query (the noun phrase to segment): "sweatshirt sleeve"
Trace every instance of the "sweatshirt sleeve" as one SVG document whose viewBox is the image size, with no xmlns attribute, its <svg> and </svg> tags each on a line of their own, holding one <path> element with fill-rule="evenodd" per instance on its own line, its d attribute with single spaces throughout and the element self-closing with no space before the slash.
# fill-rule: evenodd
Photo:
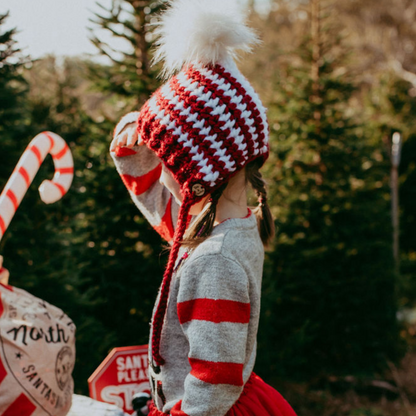
<svg viewBox="0 0 416 416">
<path fill-rule="evenodd" d="M 131 148 L 123 147 L 118 147 L 111 154 L 117 170 L 131 197 L 134 203 L 157 232 L 167 241 L 171 241 L 174 234 L 174 228 L 178 214 L 179 206 L 170 192 L 166 187 L 159 182 L 162 169 L 161 161 L 157 158 L 153 152 L 143 145 Z M 118 134 L 127 124 L 133 123 L 137 120 L 138 112 L 128 114 L 122 118 L 116 127 L 114 135 Z"/>
<path fill-rule="evenodd" d="M 244 386 L 243 372 L 246 355 L 247 338 L 250 313 L 249 284 L 247 274 L 238 263 L 220 254 L 200 256 L 182 272 L 177 307 L 179 321 L 188 340 L 190 348 L 188 358 L 192 370 L 185 379 L 183 399 L 171 409 L 171 416 L 224 416 L 240 396 Z"/>
</svg>

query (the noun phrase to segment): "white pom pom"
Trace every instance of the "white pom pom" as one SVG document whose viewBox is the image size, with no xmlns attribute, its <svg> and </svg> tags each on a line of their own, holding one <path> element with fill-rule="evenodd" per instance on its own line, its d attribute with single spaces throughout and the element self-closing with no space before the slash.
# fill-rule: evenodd
<svg viewBox="0 0 416 416">
<path fill-rule="evenodd" d="M 251 51 L 251 46 L 257 43 L 258 39 L 254 31 L 245 25 L 246 16 L 235 0 L 171 0 L 168 9 L 161 17 L 155 32 L 159 38 L 157 43 L 158 47 L 155 55 L 154 62 L 164 61 L 164 74 L 168 76 L 181 69 L 184 64 L 197 61 L 203 64 L 215 64 L 235 55 L 236 50 Z"/>
</svg>

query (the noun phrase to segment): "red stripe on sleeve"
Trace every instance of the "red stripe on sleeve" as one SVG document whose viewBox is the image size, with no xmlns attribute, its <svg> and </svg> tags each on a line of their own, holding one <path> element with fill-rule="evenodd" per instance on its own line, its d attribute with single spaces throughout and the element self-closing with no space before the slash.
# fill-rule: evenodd
<svg viewBox="0 0 416 416">
<path fill-rule="evenodd" d="M 200 298 L 178 303 L 177 307 L 179 320 L 181 324 L 185 323 L 192 320 L 202 320 L 216 323 L 225 322 L 240 323 L 244 324 L 249 323 L 250 317 L 250 304 L 229 300 L 217 300 L 204 298 Z"/>
<path fill-rule="evenodd" d="M 162 218 L 161 222 L 158 226 L 154 226 L 154 229 L 168 242 L 172 240 L 174 236 L 174 230 L 172 220 L 171 208 L 172 206 L 172 197 L 171 197 L 166 207 L 165 213 Z"/>
<path fill-rule="evenodd" d="M 27 398 L 25 394 L 22 393 L 5 411 L 1 416 L 31 416 L 36 409 L 36 406 Z"/>
<path fill-rule="evenodd" d="M 16 212 L 17 209 L 19 204 L 18 203 L 16 196 L 12 190 L 10 189 L 8 189 L 6 193 L 6 195 L 10 200 L 12 203 Z"/>
<path fill-rule="evenodd" d="M 133 155 L 137 153 L 135 150 L 126 147 L 118 146 L 117 146 L 114 152 L 117 157 L 123 157 Z"/>
<path fill-rule="evenodd" d="M 182 399 L 181 401 L 177 402 L 172 408 L 170 412 L 170 415 L 173 416 L 189 416 L 183 411 L 182 411 L 181 407 L 182 403 Z"/>
<path fill-rule="evenodd" d="M 149 189 L 151 185 L 157 181 L 160 177 L 162 169 L 162 165 L 160 163 L 156 168 L 143 175 L 138 177 L 125 174 L 122 174 L 121 177 L 126 187 L 136 196 L 140 195 Z"/>
<path fill-rule="evenodd" d="M 190 374 L 202 381 L 212 384 L 226 384 L 238 386 L 243 386 L 243 380 L 242 376 L 243 372 L 243 364 L 224 362 L 214 362 L 196 359 L 194 358 L 188 358 L 191 366 L 191 370 Z"/>
<path fill-rule="evenodd" d="M 25 181 L 27 186 L 31 185 L 30 184 L 30 178 L 28 173 L 26 169 L 22 166 L 21 166 L 18 171 L 21 175 Z"/>
</svg>

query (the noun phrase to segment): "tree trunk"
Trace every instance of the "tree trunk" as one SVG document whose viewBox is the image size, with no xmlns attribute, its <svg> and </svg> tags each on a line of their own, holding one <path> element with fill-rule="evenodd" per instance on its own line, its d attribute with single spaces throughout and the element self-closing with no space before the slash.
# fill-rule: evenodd
<svg viewBox="0 0 416 416">
<path fill-rule="evenodd" d="M 311 0 L 311 28 L 312 50 L 312 59 L 311 76 L 313 84 L 312 86 L 313 90 L 313 99 L 314 103 L 320 103 L 320 91 L 319 82 L 320 76 L 321 52 L 321 41 L 320 37 L 321 33 L 320 10 L 320 0 Z M 317 130 L 319 133 L 319 125 L 321 118 L 321 113 L 317 109 L 314 113 L 314 118 L 317 122 Z"/>
</svg>

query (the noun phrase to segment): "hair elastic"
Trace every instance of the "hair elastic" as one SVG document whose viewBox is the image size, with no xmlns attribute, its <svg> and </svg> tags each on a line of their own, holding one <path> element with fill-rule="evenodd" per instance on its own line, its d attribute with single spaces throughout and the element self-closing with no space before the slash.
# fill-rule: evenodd
<svg viewBox="0 0 416 416">
<path fill-rule="evenodd" d="M 266 205 L 267 203 L 267 196 L 261 195 L 263 196 L 259 197 L 258 202 L 259 200 L 259 206 L 261 207 Z"/>
</svg>

